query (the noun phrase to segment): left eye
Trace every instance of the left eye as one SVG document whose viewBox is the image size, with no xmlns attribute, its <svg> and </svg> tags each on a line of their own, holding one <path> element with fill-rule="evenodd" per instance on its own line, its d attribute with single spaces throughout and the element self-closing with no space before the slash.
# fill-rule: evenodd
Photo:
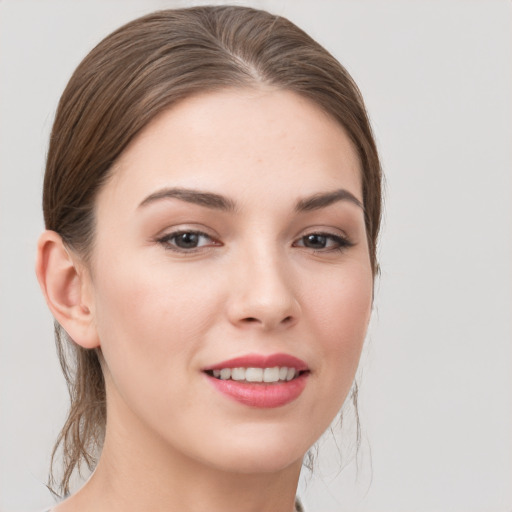
<svg viewBox="0 0 512 512">
<path fill-rule="evenodd" d="M 312 233 L 302 237 L 294 244 L 295 246 L 308 248 L 316 250 L 330 250 L 341 249 L 352 245 L 346 238 L 332 234 Z"/>
<path fill-rule="evenodd" d="M 182 232 L 177 232 L 166 235 L 158 240 L 158 242 L 173 250 L 181 251 L 192 250 L 209 245 L 217 245 L 211 237 L 204 233 L 196 231 L 180 231 Z"/>
</svg>

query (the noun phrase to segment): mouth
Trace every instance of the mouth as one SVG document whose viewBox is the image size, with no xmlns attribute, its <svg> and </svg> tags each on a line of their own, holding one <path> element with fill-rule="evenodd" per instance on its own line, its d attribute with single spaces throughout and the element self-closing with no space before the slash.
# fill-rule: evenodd
<svg viewBox="0 0 512 512">
<path fill-rule="evenodd" d="M 292 381 L 304 374 L 309 372 L 309 370 L 300 370 L 293 367 L 282 366 L 282 367 L 278 366 L 274 367 L 261 368 L 257 367 L 244 367 L 226 368 L 210 370 L 204 372 L 211 377 L 221 380 L 229 380 L 248 383 L 257 383 L 274 384 Z"/>
<path fill-rule="evenodd" d="M 269 356 L 253 355 L 255 354 L 240 357 L 219 363 L 211 367 L 203 369 L 203 372 L 216 390 L 227 397 L 247 406 L 262 408 L 273 408 L 285 405 L 297 399 L 303 391 L 306 386 L 310 370 L 305 362 L 293 356 L 285 354 L 274 354 Z"/>
</svg>

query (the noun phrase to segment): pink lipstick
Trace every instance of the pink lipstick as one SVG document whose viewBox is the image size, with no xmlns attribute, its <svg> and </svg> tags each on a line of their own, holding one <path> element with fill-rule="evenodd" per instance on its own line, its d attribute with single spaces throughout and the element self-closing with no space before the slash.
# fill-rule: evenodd
<svg viewBox="0 0 512 512">
<path fill-rule="evenodd" d="M 249 406 L 263 408 L 273 408 L 283 406 L 298 398 L 304 389 L 310 372 L 306 363 L 300 359 L 287 354 L 274 354 L 270 355 L 250 354 L 221 362 L 203 369 L 210 383 L 220 392 L 232 399 Z"/>
</svg>

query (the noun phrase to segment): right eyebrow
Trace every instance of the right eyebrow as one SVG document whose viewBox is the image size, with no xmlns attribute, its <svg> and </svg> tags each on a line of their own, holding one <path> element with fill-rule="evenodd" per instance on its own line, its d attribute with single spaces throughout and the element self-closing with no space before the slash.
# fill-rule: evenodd
<svg viewBox="0 0 512 512">
<path fill-rule="evenodd" d="M 158 201 L 168 199 L 176 199 L 212 209 L 231 212 L 236 210 L 236 205 L 232 200 L 224 196 L 214 193 L 185 188 L 164 188 L 153 193 L 148 196 L 139 204 L 139 208 Z"/>
</svg>

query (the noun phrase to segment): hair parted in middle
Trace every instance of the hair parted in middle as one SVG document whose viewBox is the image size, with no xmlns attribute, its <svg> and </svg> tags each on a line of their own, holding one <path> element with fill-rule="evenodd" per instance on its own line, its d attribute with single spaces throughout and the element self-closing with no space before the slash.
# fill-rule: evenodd
<svg viewBox="0 0 512 512">
<path fill-rule="evenodd" d="M 377 274 L 376 247 L 381 215 L 381 167 L 371 128 L 361 94 L 351 77 L 335 58 L 303 31 L 285 18 L 247 7 L 223 6 L 205 6 L 156 12 L 126 24 L 101 41 L 84 59 L 73 74 L 60 100 L 51 135 L 44 182 L 43 207 L 46 228 L 58 232 L 67 247 L 85 263 L 91 265 L 90 255 L 94 246 L 95 200 L 99 191 L 113 172 L 117 159 L 141 130 L 158 115 L 180 101 L 197 94 L 232 88 L 252 88 L 267 87 L 294 92 L 313 102 L 342 126 L 353 144 L 361 163 L 364 213 L 372 271 Z M 56 322 L 56 341 L 71 400 L 68 418 L 57 440 L 52 457 L 53 465 L 59 447 L 63 449 L 64 467 L 58 486 L 64 495 L 69 493 L 70 477 L 83 461 L 93 470 L 103 441 L 106 417 L 105 389 L 100 360 L 100 349 L 88 350 L 76 345 Z M 49 486 L 56 485 L 52 472 Z"/>
</svg>

